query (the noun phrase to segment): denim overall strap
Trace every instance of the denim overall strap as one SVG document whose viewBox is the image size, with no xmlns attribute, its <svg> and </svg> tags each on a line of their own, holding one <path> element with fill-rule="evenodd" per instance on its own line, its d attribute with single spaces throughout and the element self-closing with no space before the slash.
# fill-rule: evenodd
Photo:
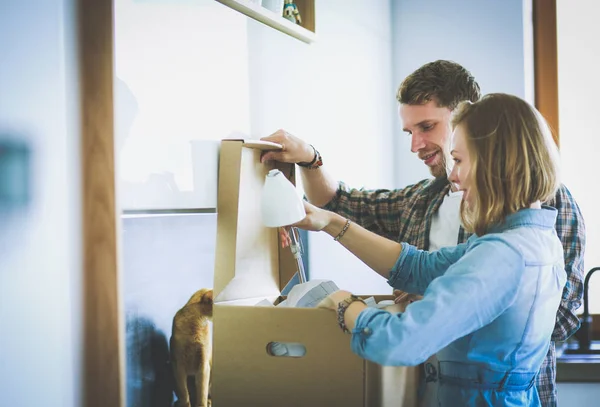
<svg viewBox="0 0 600 407">
<path fill-rule="evenodd" d="M 445 361 L 439 363 L 439 382 L 462 387 L 484 390 L 507 391 L 525 391 L 530 389 L 535 382 L 537 372 L 522 372 L 496 371 L 471 364 L 456 362 Z"/>
</svg>

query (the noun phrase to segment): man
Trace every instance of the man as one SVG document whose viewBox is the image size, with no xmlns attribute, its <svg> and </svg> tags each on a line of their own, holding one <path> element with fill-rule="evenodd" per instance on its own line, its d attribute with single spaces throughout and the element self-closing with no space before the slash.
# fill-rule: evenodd
<svg viewBox="0 0 600 407">
<path fill-rule="evenodd" d="M 428 166 L 433 177 L 399 190 L 381 190 L 373 191 L 353 189 L 334 179 L 323 169 L 321 156 L 314 147 L 282 130 L 262 139 L 283 144 L 283 150 L 266 152 L 261 161 L 273 160 L 296 163 L 300 166 L 305 194 L 311 203 L 339 213 L 366 228 L 388 238 L 406 242 L 426 251 L 463 243 L 469 236 L 460 225 L 459 207 L 462 196 L 447 180 L 448 141 L 451 135 L 450 119 L 453 109 L 462 101 L 476 101 L 481 97 L 479 86 L 468 70 L 453 62 L 440 60 L 423 65 L 404 80 L 398 89 L 399 113 L 405 131 L 411 135 L 411 150 Z M 579 207 L 566 187 L 562 186 L 553 201 L 548 204 L 558 209 L 556 229 L 564 249 L 565 267 L 568 277 L 547 356 L 536 379 L 536 384 L 543 407 L 557 406 L 557 398 L 555 382 L 556 361 L 554 341 L 565 341 L 579 328 L 579 320 L 574 312 L 580 307 L 583 288 L 583 259 L 585 240 L 585 226 Z M 435 366 L 431 365 L 425 368 L 428 380 L 436 380 Z"/>
</svg>

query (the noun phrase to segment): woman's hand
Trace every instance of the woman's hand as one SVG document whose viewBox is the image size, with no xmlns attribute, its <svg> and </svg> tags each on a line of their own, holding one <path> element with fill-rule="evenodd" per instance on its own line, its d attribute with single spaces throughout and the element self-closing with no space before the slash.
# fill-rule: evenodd
<svg viewBox="0 0 600 407">
<path fill-rule="evenodd" d="M 352 331 L 355 327 L 359 315 L 367 306 L 359 301 L 351 303 L 346 309 L 343 317 L 345 326 L 348 331 Z M 342 290 L 338 290 L 327 297 L 318 304 L 317 307 L 331 310 L 337 313 L 339 303 L 348 298 L 351 294 L 350 292 Z"/>
<path fill-rule="evenodd" d="M 315 155 L 313 148 L 309 144 L 287 132 L 281 129 L 267 137 L 261 138 L 262 141 L 268 141 L 280 144 L 284 147 L 280 150 L 272 150 L 263 152 L 261 156 L 261 162 L 272 161 L 272 160 L 281 162 L 294 163 L 311 162 Z"/>
<path fill-rule="evenodd" d="M 334 292 L 320 302 L 317 306 L 319 308 L 323 308 L 332 310 L 337 312 L 338 304 L 352 294 L 347 291 L 341 290 L 337 290 L 339 291 Z"/>
<path fill-rule="evenodd" d="M 284 227 L 279 229 L 280 236 L 282 244 L 282 247 L 286 247 L 291 244 L 291 240 L 288 234 L 289 227 L 297 227 L 301 229 L 312 231 L 320 231 L 329 225 L 333 217 L 333 213 L 315 206 L 306 201 L 303 201 L 306 213 L 306 217 L 298 223 Z"/>
<path fill-rule="evenodd" d="M 320 231 L 327 227 L 330 223 L 333 217 L 333 213 L 329 211 L 319 208 L 313 205 L 306 201 L 303 201 L 306 214 L 305 218 L 299 222 L 291 226 L 297 227 L 301 229 L 312 231 Z"/>
</svg>

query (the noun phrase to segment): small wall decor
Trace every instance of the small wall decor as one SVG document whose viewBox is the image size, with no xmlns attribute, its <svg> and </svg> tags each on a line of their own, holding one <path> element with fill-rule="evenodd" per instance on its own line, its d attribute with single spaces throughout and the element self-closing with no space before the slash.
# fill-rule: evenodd
<svg viewBox="0 0 600 407">
<path fill-rule="evenodd" d="M 283 9 L 283 17 L 292 22 L 293 23 L 301 25 L 302 21 L 297 5 L 295 4 L 293 0 L 286 0 Z"/>
</svg>

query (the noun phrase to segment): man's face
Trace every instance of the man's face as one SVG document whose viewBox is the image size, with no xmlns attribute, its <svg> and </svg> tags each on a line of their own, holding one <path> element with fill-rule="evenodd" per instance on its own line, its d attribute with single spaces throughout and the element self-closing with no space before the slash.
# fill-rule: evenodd
<svg viewBox="0 0 600 407">
<path fill-rule="evenodd" d="M 411 151 L 417 154 L 419 158 L 429 167 L 431 174 L 435 177 L 443 177 L 447 175 L 446 163 L 448 154 L 448 143 L 451 133 L 450 123 L 451 109 L 444 107 L 438 107 L 437 102 L 433 100 L 421 105 L 416 105 L 400 104 L 399 109 L 399 113 L 403 126 L 403 130 L 411 136 Z"/>
</svg>

